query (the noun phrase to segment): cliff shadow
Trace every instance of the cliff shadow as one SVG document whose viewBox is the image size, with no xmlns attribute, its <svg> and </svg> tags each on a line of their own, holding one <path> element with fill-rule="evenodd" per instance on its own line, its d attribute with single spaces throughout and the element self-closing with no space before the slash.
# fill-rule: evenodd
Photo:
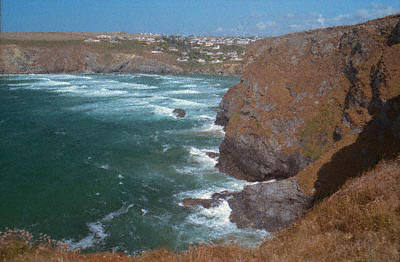
<svg viewBox="0 0 400 262">
<path fill-rule="evenodd" d="M 318 172 L 317 179 L 315 186 L 316 191 L 315 196 L 317 201 L 322 199 L 331 195 L 341 188 L 348 179 L 360 176 L 365 172 L 371 169 L 380 161 L 386 159 L 394 159 L 400 152 L 400 95 L 389 100 L 382 106 L 382 110 L 375 114 L 372 120 L 366 125 L 364 129 L 359 135 L 355 143 L 340 150 L 333 155 L 330 162 L 324 164 Z"/>
</svg>

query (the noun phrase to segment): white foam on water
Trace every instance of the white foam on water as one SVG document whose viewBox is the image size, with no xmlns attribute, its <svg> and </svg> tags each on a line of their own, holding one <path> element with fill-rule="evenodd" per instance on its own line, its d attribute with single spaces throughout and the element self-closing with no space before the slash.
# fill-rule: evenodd
<svg viewBox="0 0 400 262">
<path fill-rule="evenodd" d="M 183 224 L 183 227 L 194 228 L 188 236 L 191 241 L 190 242 L 220 241 L 222 240 L 228 243 L 233 240 L 243 246 L 254 247 L 261 243 L 270 234 L 264 230 L 242 229 L 237 228 L 236 224 L 232 223 L 229 218 L 232 211 L 227 200 L 222 200 L 219 205 L 208 209 L 200 207 L 196 212 L 188 216 Z"/>
<path fill-rule="evenodd" d="M 185 82 L 184 81 L 176 80 L 172 80 L 167 82 L 169 84 L 184 84 Z"/>
<path fill-rule="evenodd" d="M 223 136 L 225 135 L 225 130 L 224 132 L 223 126 L 216 125 L 214 122 L 214 121 L 207 123 L 201 127 L 199 128 L 195 128 L 191 131 L 193 132 L 200 133 L 209 133 L 218 135 Z"/>
<path fill-rule="evenodd" d="M 153 113 L 154 112 L 157 114 L 171 117 L 176 118 L 174 114 L 173 113 L 174 109 L 169 108 L 164 106 L 152 105 L 153 109 Z"/>
<path fill-rule="evenodd" d="M 120 209 L 116 211 L 110 213 L 105 216 L 101 221 L 101 222 L 106 223 L 104 222 L 109 222 L 115 218 L 123 214 L 126 214 L 129 210 L 131 208 L 135 205 L 131 204 L 127 206 L 124 206 Z"/>
<path fill-rule="evenodd" d="M 201 92 L 194 90 L 189 89 L 186 89 L 182 90 L 178 90 L 167 92 L 170 94 L 200 94 Z"/>
<path fill-rule="evenodd" d="M 96 165 L 98 168 L 106 170 L 110 170 L 111 169 L 111 165 L 107 163 L 105 164 L 100 164 Z"/>
<path fill-rule="evenodd" d="M 213 122 L 204 130 L 207 132 L 217 132 L 222 134 L 225 135 L 225 131 L 223 130 L 223 126 L 217 125 Z"/>
<path fill-rule="evenodd" d="M 207 209 L 203 207 L 199 206 L 188 216 L 186 218 L 183 224 L 179 230 L 183 228 L 185 233 L 190 240 L 190 242 L 201 242 L 217 240 L 217 241 L 224 240 L 228 242 L 232 240 L 235 241 L 241 245 L 249 247 L 255 247 L 262 242 L 271 234 L 264 230 L 246 229 L 239 229 L 236 224 L 232 223 L 229 218 L 232 211 L 227 200 L 221 200 L 219 205 Z M 195 198 L 211 198 L 210 194 L 207 192 L 203 196 L 199 195 Z"/>
<path fill-rule="evenodd" d="M 185 147 L 189 152 L 189 157 L 190 161 L 187 165 L 181 168 L 174 168 L 179 173 L 185 175 L 192 175 L 201 176 L 210 172 L 208 171 L 216 171 L 215 165 L 217 164 L 217 160 L 207 155 L 208 152 L 218 153 L 218 149 L 201 149 L 194 147 Z"/>
<path fill-rule="evenodd" d="M 212 228 L 215 230 L 221 230 L 231 227 L 235 225 L 230 222 L 229 217 L 232 211 L 227 200 L 223 200 L 222 203 L 215 207 L 208 208 L 201 208 L 199 212 L 194 213 L 190 215 L 186 218 L 186 222 L 191 224 L 204 226 Z"/>
<path fill-rule="evenodd" d="M 190 88 L 195 87 L 199 87 L 197 85 L 193 84 L 186 84 L 188 85 L 184 85 L 183 87 L 188 87 Z"/>
<path fill-rule="evenodd" d="M 207 105 L 203 104 L 187 100 L 182 99 L 172 98 L 172 99 L 176 105 L 193 106 L 199 107 L 203 107 Z"/>
<path fill-rule="evenodd" d="M 96 223 L 91 223 L 87 224 L 87 225 L 89 229 L 90 233 L 82 239 L 77 242 L 74 242 L 70 240 L 65 242 L 69 244 L 68 245 L 70 250 L 85 249 L 93 246 L 98 243 L 102 242 L 108 235 L 109 234 L 105 233 L 104 226 L 99 222 L 94 222 Z"/>
<path fill-rule="evenodd" d="M 53 91 L 53 92 L 60 93 L 67 93 L 85 96 L 101 97 L 116 96 L 126 95 L 130 93 L 129 92 L 125 90 L 112 90 L 104 88 L 97 89 L 91 88 L 90 88 L 86 85 L 78 86 L 74 85 L 72 86 L 71 86 L 54 90 Z"/>
<path fill-rule="evenodd" d="M 176 198 L 180 201 L 187 198 L 206 199 L 210 199 L 214 193 L 219 192 L 225 191 L 227 189 L 222 187 L 221 187 L 213 185 L 213 186 L 206 188 L 188 191 L 181 192 L 175 195 Z"/>
<path fill-rule="evenodd" d="M 177 194 L 175 196 L 178 200 L 182 200 L 186 198 L 210 199 L 214 193 L 219 193 L 225 191 L 234 192 L 238 192 L 243 190 L 246 185 L 253 184 L 244 180 L 240 180 L 230 177 L 229 176 L 229 180 L 219 185 L 214 184 L 205 188 L 198 189 L 194 190 L 184 191 Z"/>
<path fill-rule="evenodd" d="M 98 90 L 93 90 L 89 91 L 89 90 L 85 92 L 81 93 L 82 94 L 90 96 L 115 96 L 126 95 L 130 93 L 128 91 L 120 90 L 111 90 L 103 88 Z"/>
<path fill-rule="evenodd" d="M 13 87 L 22 87 L 31 86 L 31 84 L 29 83 L 19 83 L 15 84 L 8 84 L 8 86 Z M 18 89 L 16 88 L 11 88 L 14 89 Z"/>
<path fill-rule="evenodd" d="M 171 147 L 169 144 L 165 144 L 161 147 L 163 148 L 163 152 L 167 152 Z"/>
<path fill-rule="evenodd" d="M 11 90 L 20 89 L 29 89 L 38 90 L 51 88 L 53 87 L 70 86 L 71 84 L 70 82 L 60 81 L 51 80 L 50 78 L 24 78 L 24 80 L 40 80 L 39 82 L 29 83 L 10 84 L 10 86 L 16 87 L 11 89 Z"/>
<path fill-rule="evenodd" d="M 164 100 L 168 100 L 169 98 L 169 97 L 157 95 L 155 95 L 150 97 L 144 98 L 148 101 L 154 102 L 158 102 Z"/>
<path fill-rule="evenodd" d="M 190 147 L 189 150 L 189 154 L 191 155 L 192 159 L 196 161 L 197 163 L 205 165 L 207 167 L 214 168 L 217 163 L 217 160 L 207 155 L 207 152 L 218 152 L 218 151 L 210 149 L 201 149 L 194 147 Z"/>
<path fill-rule="evenodd" d="M 153 89 L 157 89 L 160 87 L 148 85 L 136 83 L 129 83 L 121 82 L 117 82 L 116 86 L 117 85 L 120 88 L 128 88 L 133 89 L 146 90 Z"/>
<path fill-rule="evenodd" d="M 131 207 L 133 207 L 133 203 L 127 206 L 124 206 L 120 209 L 116 211 L 110 213 L 105 216 L 100 220 L 95 222 L 88 223 L 87 225 L 90 232 L 89 234 L 77 242 L 73 242 L 72 240 L 65 241 L 68 243 L 70 250 L 85 249 L 101 243 L 105 238 L 109 236 L 105 229 L 105 223 L 109 223 L 115 218 L 119 216 L 128 212 Z"/>
<path fill-rule="evenodd" d="M 168 80 L 177 78 L 174 76 L 160 75 L 154 74 L 140 73 L 135 75 L 138 75 L 136 76 L 149 77 L 153 77 L 159 79 L 163 79 Z"/>
<path fill-rule="evenodd" d="M 57 86 L 67 86 L 72 84 L 69 82 L 61 81 L 57 81 L 49 79 L 45 79 L 47 80 L 43 82 L 43 81 L 36 83 L 35 85 L 48 87 Z"/>
<path fill-rule="evenodd" d="M 210 116 L 206 115 L 200 115 L 199 118 L 203 120 L 214 120 L 214 118 Z"/>
<path fill-rule="evenodd" d="M 90 76 L 80 75 L 62 74 L 45 74 L 41 76 L 44 76 L 48 78 L 55 79 L 69 79 L 73 80 L 78 79 L 92 79 L 94 78 Z"/>
</svg>

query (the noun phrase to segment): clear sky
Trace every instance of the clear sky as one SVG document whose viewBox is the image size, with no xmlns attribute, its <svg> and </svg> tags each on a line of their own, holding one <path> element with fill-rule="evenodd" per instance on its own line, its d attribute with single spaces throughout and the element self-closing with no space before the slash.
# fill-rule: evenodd
<svg viewBox="0 0 400 262">
<path fill-rule="evenodd" d="M 352 24 L 400 12 L 400 0 L 172 0 L 29 0 L 2 0 L 2 23 L 4 32 L 118 32 L 137 33 L 144 32 L 166 34 L 197 35 L 241 35 L 274 36 L 292 32 L 337 25 Z"/>
</svg>

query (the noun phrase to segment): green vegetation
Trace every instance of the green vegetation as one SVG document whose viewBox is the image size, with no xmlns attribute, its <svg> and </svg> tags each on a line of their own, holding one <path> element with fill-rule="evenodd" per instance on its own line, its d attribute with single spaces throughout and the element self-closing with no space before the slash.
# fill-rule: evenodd
<svg viewBox="0 0 400 262">
<path fill-rule="evenodd" d="M 113 43 L 109 42 L 91 43 L 85 43 L 86 46 L 92 47 L 99 50 L 110 51 L 117 51 L 130 53 L 134 53 L 140 51 L 147 50 L 151 50 L 151 47 L 148 47 L 144 44 L 140 42 L 136 41 L 126 41 L 122 42 Z"/>
<path fill-rule="evenodd" d="M 24 47 L 38 47 L 51 48 L 69 46 L 78 46 L 83 44 L 84 43 L 80 40 L 62 40 L 58 41 L 50 40 L 23 40 L 5 39 L 1 39 L 0 44 L 4 45 L 7 44 L 18 45 Z"/>
<path fill-rule="evenodd" d="M 304 146 L 303 149 L 305 154 L 313 159 L 317 159 L 325 152 L 329 149 L 334 142 L 332 135 L 336 126 L 337 126 L 340 121 L 340 115 L 339 109 L 332 107 L 331 108 L 325 107 L 318 112 L 309 123 L 300 136 L 304 142 Z"/>
</svg>

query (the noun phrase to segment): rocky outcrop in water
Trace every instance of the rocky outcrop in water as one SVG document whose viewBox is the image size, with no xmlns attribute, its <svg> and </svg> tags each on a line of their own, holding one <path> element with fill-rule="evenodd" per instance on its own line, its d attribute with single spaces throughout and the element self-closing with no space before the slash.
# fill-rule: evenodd
<svg viewBox="0 0 400 262">
<path fill-rule="evenodd" d="M 270 232 L 280 229 L 291 223 L 303 214 L 307 208 L 311 206 L 312 197 L 305 195 L 299 188 L 296 179 L 287 179 L 283 180 L 263 182 L 245 186 L 241 192 L 231 192 L 225 191 L 213 194 L 210 199 L 205 199 L 187 198 L 182 201 L 182 205 L 186 208 L 191 209 L 200 206 L 204 208 L 211 208 L 216 207 L 221 204 L 223 200 L 227 201 L 232 211 L 230 216 L 230 220 L 235 223 L 240 228 L 246 228 L 265 229 Z"/>
<path fill-rule="evenodd" d="M 265 229 L 270 232 L 280 229 L 290 224 L 304 213 L 311 203 L 312 197 L 306 196 L 299 188 L 295 179 L 286 179 L 274 182 L 264 182 L 253 185 L 246 186 L 242 192 L 236 193 L 228 201 L 232 211 L 230 218 L 231 221 L 236 223 L 239 228 L 248 228 Z"/>
<path fill-rule="evenodd" d="M 186 111 L 182 109 L 175 109 L 174 108 L 173 113 L 175 116 L 176 117 L 180 118 L 184 118 L 186 115 Z"/>
</svg>

